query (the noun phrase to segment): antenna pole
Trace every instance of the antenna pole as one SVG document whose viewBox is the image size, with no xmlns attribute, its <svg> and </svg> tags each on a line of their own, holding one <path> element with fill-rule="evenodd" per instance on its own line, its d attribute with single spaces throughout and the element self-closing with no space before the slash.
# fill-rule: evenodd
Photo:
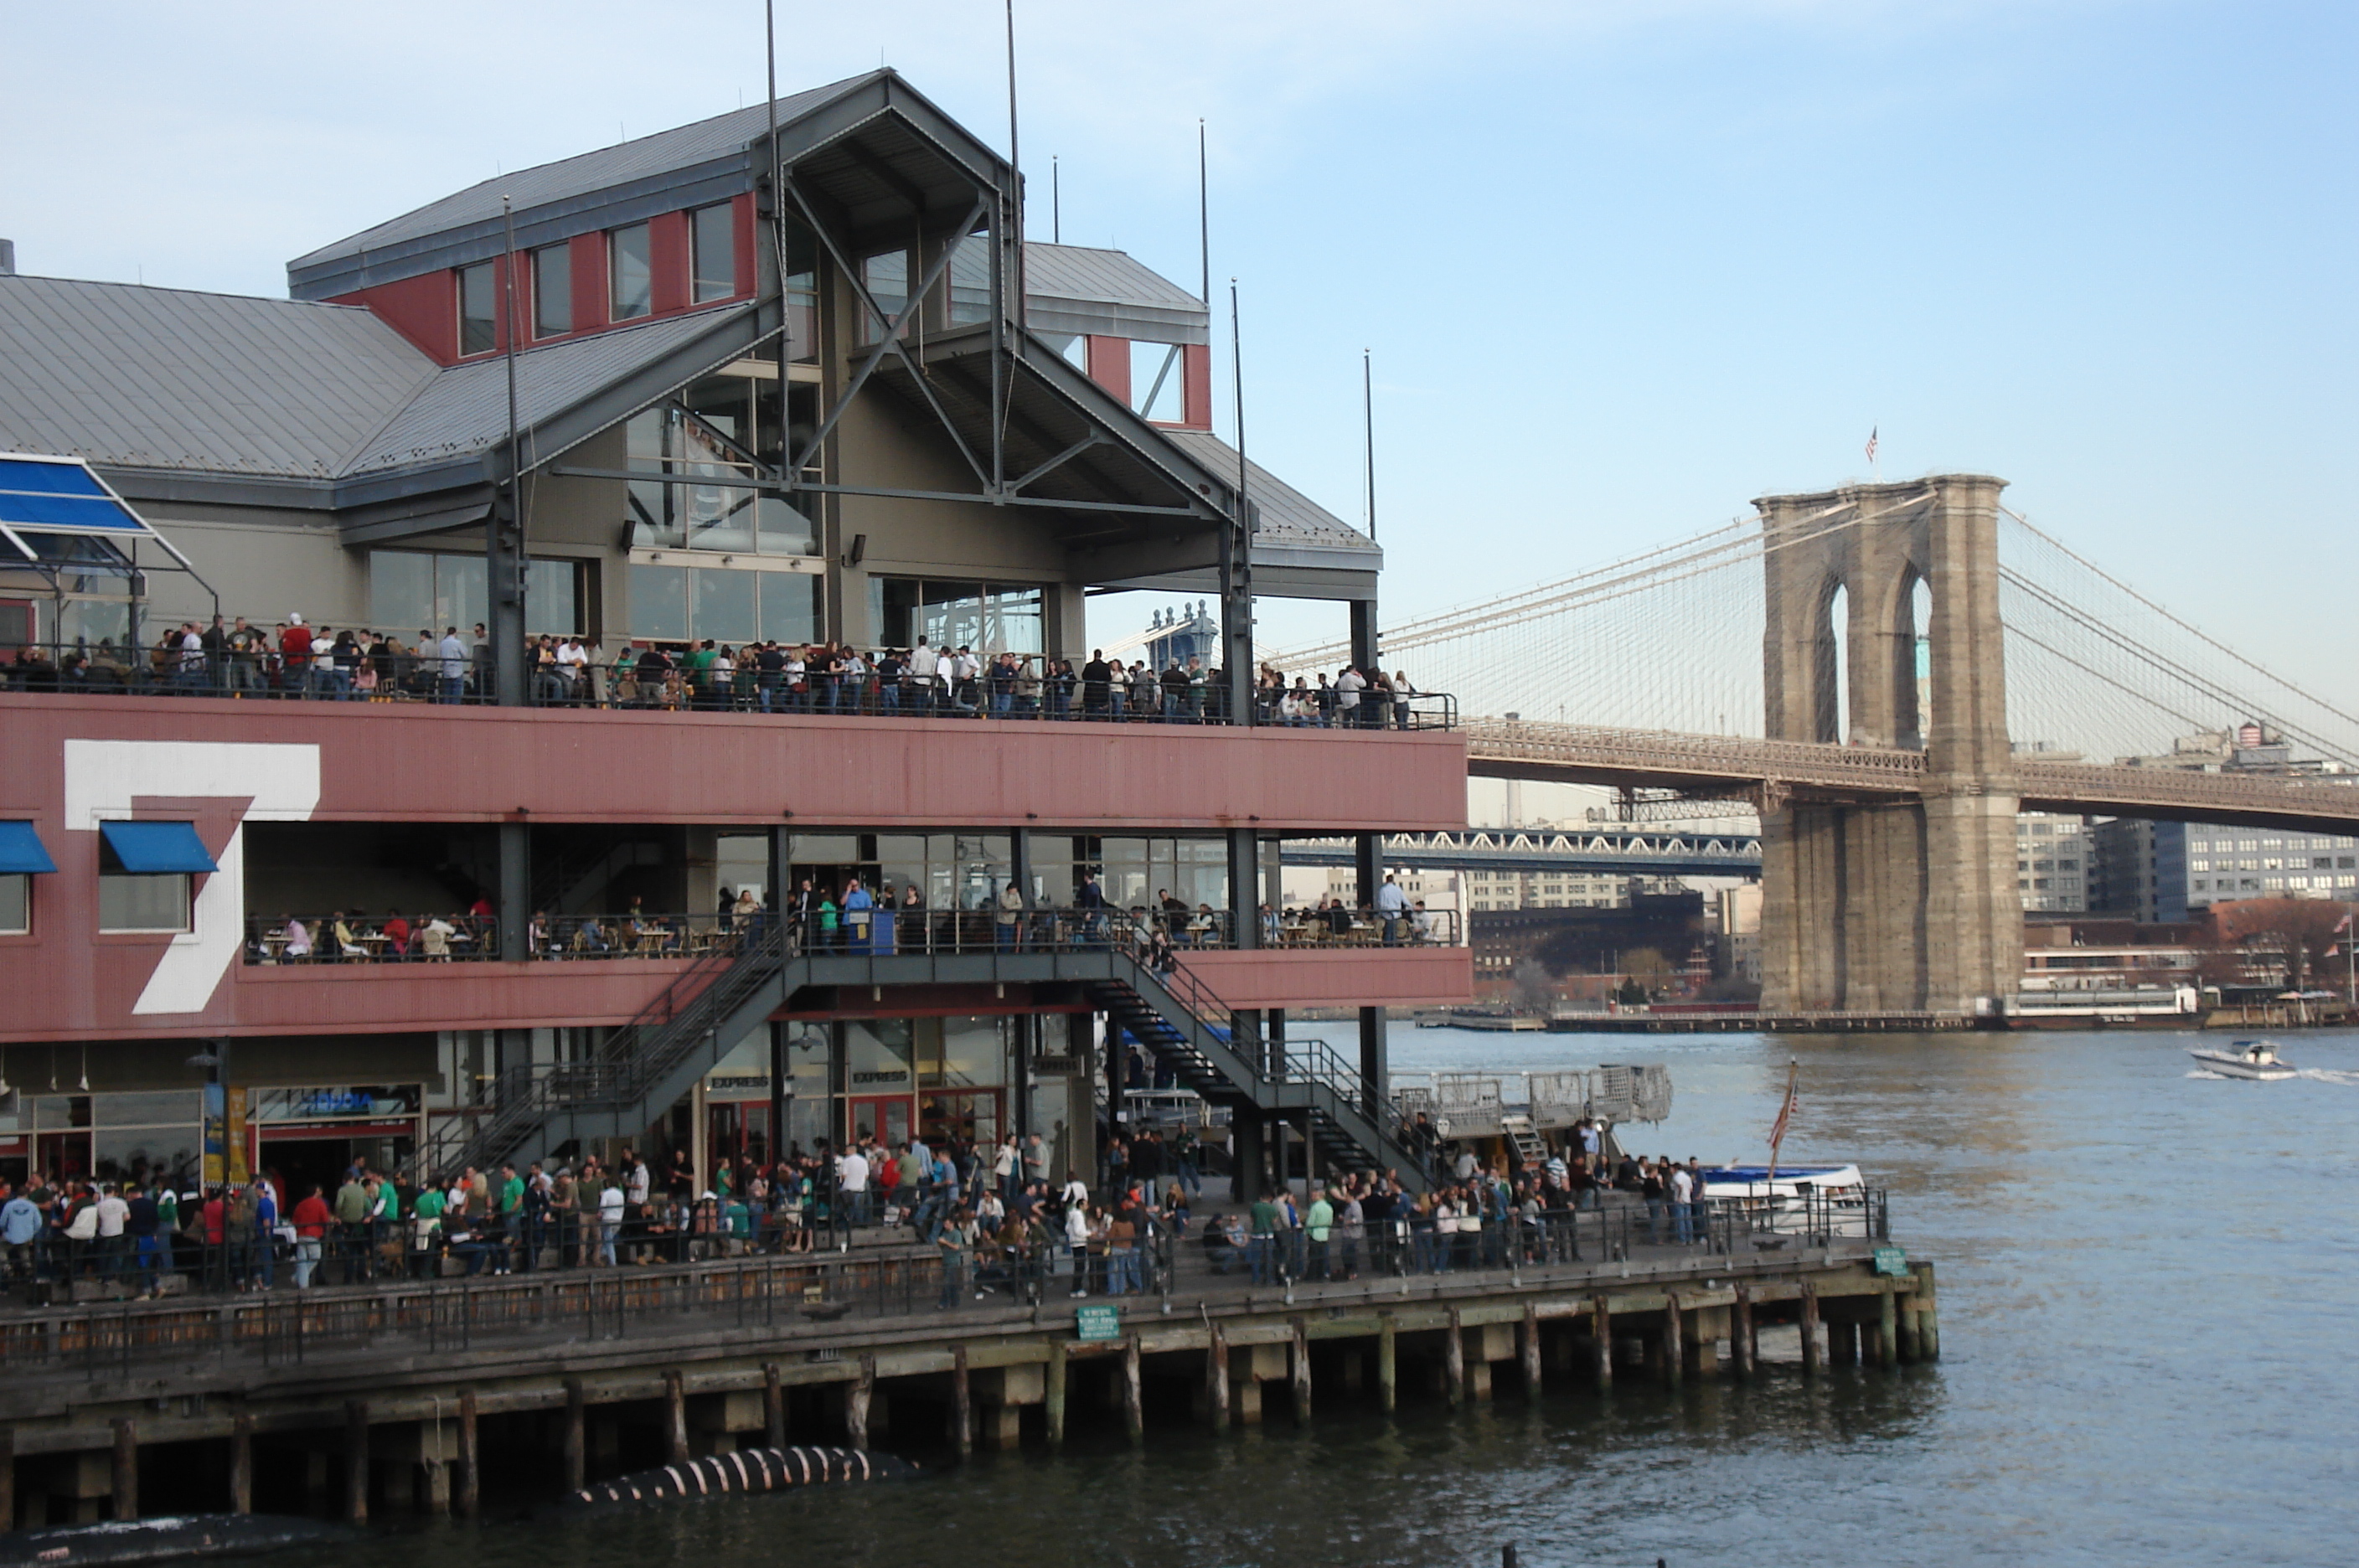
<svg viewBox="0 0 2359 1568">
<path fill-rule="evenodd" d="M 1014 205 L 1014 299 L 1016 321 L 1019 333 L 1027 328 L 1027 310 L 1023 240 L 1025 225 L 1025 205 L 1021 172 L 1014 0 L 1006 0 L 1006 49 L 1011 175 L 1016 187 Z"/>
<path fill-rule="evenodd" d="M 779 408 L 779 477 L 791 483 L 793 476 L 786 471 L 789 459 L 788 436 L 788 414 L 787 407 L 790 348 L 788 310 L 786 221 L 782 162 L 778 142 L 777 113 L 777 90 L 776 46 L 775 0 L 765 0 L 766 48 L 766 109 L 769 191 L 774 262 L 779 316 L 777 348 Z M 757 419 L 752 441 L 758 454 L 759 434 Z"/>
<path fill-rule="evenodd" d="M 1373 412 L 1372 351 L 1364 348 L 1364 423 L 1366 473 L 1366 519 L 1369 537 L 1374 541 L 1377 531 L 1377 511 Z"/>
<path fill-rule="evenodd" d="M 1052 154 L 1052 243 L 1061 244 L 1060 169 L 1059 158 Z"/>
<path fill-rule="evenodd" d="M 1231 289 L 1233 387 L 1236 414 L 1237 480 L 1234 510 L 1221 532 L 1220 569 L 1223 612 L 1223 674 L 1231 723 L 1247 726 L 1256 722 L 1251 556 L 1253 528 L 1245 433 L 1237 287 L 1233 278 Z"/>
<path fill-rule="evenodd" d="M 1200 117 L 1199 125 L 1200 198 L 1200 253 L 1201 283 L 1199 296 L 1209 305 L 1210 298 L 1208 174 L 1205 122 Z"/>
</svg>

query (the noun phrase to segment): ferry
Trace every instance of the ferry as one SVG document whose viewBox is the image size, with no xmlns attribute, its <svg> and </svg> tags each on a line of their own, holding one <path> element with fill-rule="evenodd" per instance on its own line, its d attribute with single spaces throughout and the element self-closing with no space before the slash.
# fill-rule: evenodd
<svg viewBox="0 0 2359 1568">
<path fill-rule="evenodd" d="M 2184 1029 L 2201 1026 L 2203 1009 L 2200 993 L 2191 985 L 2104 990 L 2067 990 L 2023 992 L 2006 1000 L 2000 1021 L 2009 1029 L 2041 1029 L 2153 1028 Z"/>
<path fill-rule="evenodd" d="M 2249 1040 L 2234 1041 L 2230 1051 L 2190 1050 L 2189 1054 L 2209 1072 L 2216 1075 L 2251 1081 L 2271 1082 L 2296 1077 L 2299 1070 L 2278 1057 L 2271 1041 Z"/>
</svg>

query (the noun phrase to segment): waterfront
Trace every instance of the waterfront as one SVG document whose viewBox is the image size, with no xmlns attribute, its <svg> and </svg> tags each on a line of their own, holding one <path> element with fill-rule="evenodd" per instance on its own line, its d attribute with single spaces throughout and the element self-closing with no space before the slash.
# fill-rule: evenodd
<svg viewBox="0 0 2359 1568">
<path fill-rule="evenodd" d="M 773 1561 L 789 1541 L 796 1561 L 1041 1568 L 1065 1563 L 1484 1564 L 1512 1538 L 1530 1563 L 1837 1562 L 2323 1563 L 2348 1561 L 2351 1408 L 2359 1382 L 2345 1354 L 2354 1230 L 2344 1210 L 2359 1173 L 2359 1035 L 2293 1035 L 2286 1054 L 2330 1076 L 2263 1086 L 2195 1078 L 2177 1034 L 1648 1040 L 1478 1035 L 1397 1027 L 1391 1035 L 1396 1070 L 1563 1068 L 1618 1059 L 1669 1062 L 1678 1090 L 1670 1122 L 1635 1136 L 1649 1151 L 1714 1158 L 1756 1154 L 1788 1054 L 1801 1060 L 1803 1101 L 1789 1156 L 1854 1158 L 1894 1192 L 1896 1232 L 1942 1269 L 1943 1360 L 1893 1375 L 1836 1370 L 1809 1388 L 1787 1367 L 1754 1386 L 1710 1379 L 1676 1397 L 1626 1381 L 1609 1397 L 1554 1391 L 1534 1410 L 1512 1395 L 1453 1417 L 1437 1400 L 1407 1402 L 1393 1422 L 1337 1397 L 1301 1432 L 1284 1420 L 1228 1438 L 1166 1425 L 1136 1454 L 1110 1423 L 1053 1457 L 1036 1450 L 955 1464 L 914 1446 L 940 1473 L 918 1485 L 734 1501 L 582 1525 L 490 1521 L 384 1539 L 335 1560 L 391 1568 L 432 1558 L 448 1568 L 560 1561 L 598 1568 L 696 1558 L 722 1568 Z"/>
</svg>

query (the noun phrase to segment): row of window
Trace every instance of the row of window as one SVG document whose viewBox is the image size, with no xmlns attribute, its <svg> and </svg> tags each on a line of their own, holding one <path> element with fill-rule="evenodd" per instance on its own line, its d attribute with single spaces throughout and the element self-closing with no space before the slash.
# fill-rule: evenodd
<svg viewBox="0 0 2359 1568">
<path fill-rule="evenodd" d="M 2285 838 L 2245 839 L 2209 838 L 2190 833 L 2187 848 L 2192 853 L 2270 850 L 2341 849 L 2359 848 L 2359 838 L 2324 834 L 2299 835 Z"/>
<path fill-rule="evenodd" d="M 2267 857 L 2236 859 L 2190 859 L 2188 867 L 2190 872 L 2234 871 L 2321 870 L 2351 867 L 2359 863 L 2359 857 L 2347 855 L 2340 856 L 2317 855 L 2304 858 Z"/>
<path fill-rule="evenodd" d="M 690 302 L 701 304 L 732 299 L 741 292 L 733 205 L 723 201 L 688 212 Z M 604 231 L 606 293 L 603 321 L 617 324 L 654 313 L 654 259 L 651 224 L 644 222 Z M 576 330 L 577 307 L 572 241 L 561 241 L 524 254 L 530 284 L 530 335 L 537 340 L 563 336 Z M 499 289 L 495 262 L 484 261 L 457 269 L 461 357 L 487 353 L 498 347 Z"/>
<path fill-rule="evenodd" d="M 2209 882 L 2202 878 L 2192 879 L 2189 884 L 2190 892 L 2219 891 L 2332 891 L 2359 888 L 2359 876 L 2304 876 L 2246 877 L 2221 877 Z"/>
<path fill-rule="evenodd" d="M 138 875 L 102 872 L 99 881 L 98 930 L 107 933 L 178 933 L 190 930 L 191 877 L 186 873 Z M 0 874 L 0 935 L 24 935 L 31 930 L 34 877 L 27 873 Z"/>
</svg>

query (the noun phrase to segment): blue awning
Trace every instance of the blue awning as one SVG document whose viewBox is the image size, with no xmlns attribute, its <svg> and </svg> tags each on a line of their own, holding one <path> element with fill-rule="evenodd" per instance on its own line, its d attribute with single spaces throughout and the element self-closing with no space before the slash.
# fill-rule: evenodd
<svg viewBox="0 0 2359 1568">
<path fill-rule="evenodd" d="M 0 821 L 0 874 L 43 874 L 56 871 L 55 864 L 39 839 L 32 822 L 24 821 Z"/>
<path fill-rule="evenodd" d="M 11 454 L 0 457 L 0 528 L 20 532 L 152 536 L 152 531 L 81 460 Z"/>
<path fill-rule="evenodd" d="M 121 871 L 135 874 L 193 874 L 217 871 L 217 864 L 205 850 L 191 823 L 185 822 L 133 822 L 113 821 L 100 823 L 103 841 Z"/>
</svg>

